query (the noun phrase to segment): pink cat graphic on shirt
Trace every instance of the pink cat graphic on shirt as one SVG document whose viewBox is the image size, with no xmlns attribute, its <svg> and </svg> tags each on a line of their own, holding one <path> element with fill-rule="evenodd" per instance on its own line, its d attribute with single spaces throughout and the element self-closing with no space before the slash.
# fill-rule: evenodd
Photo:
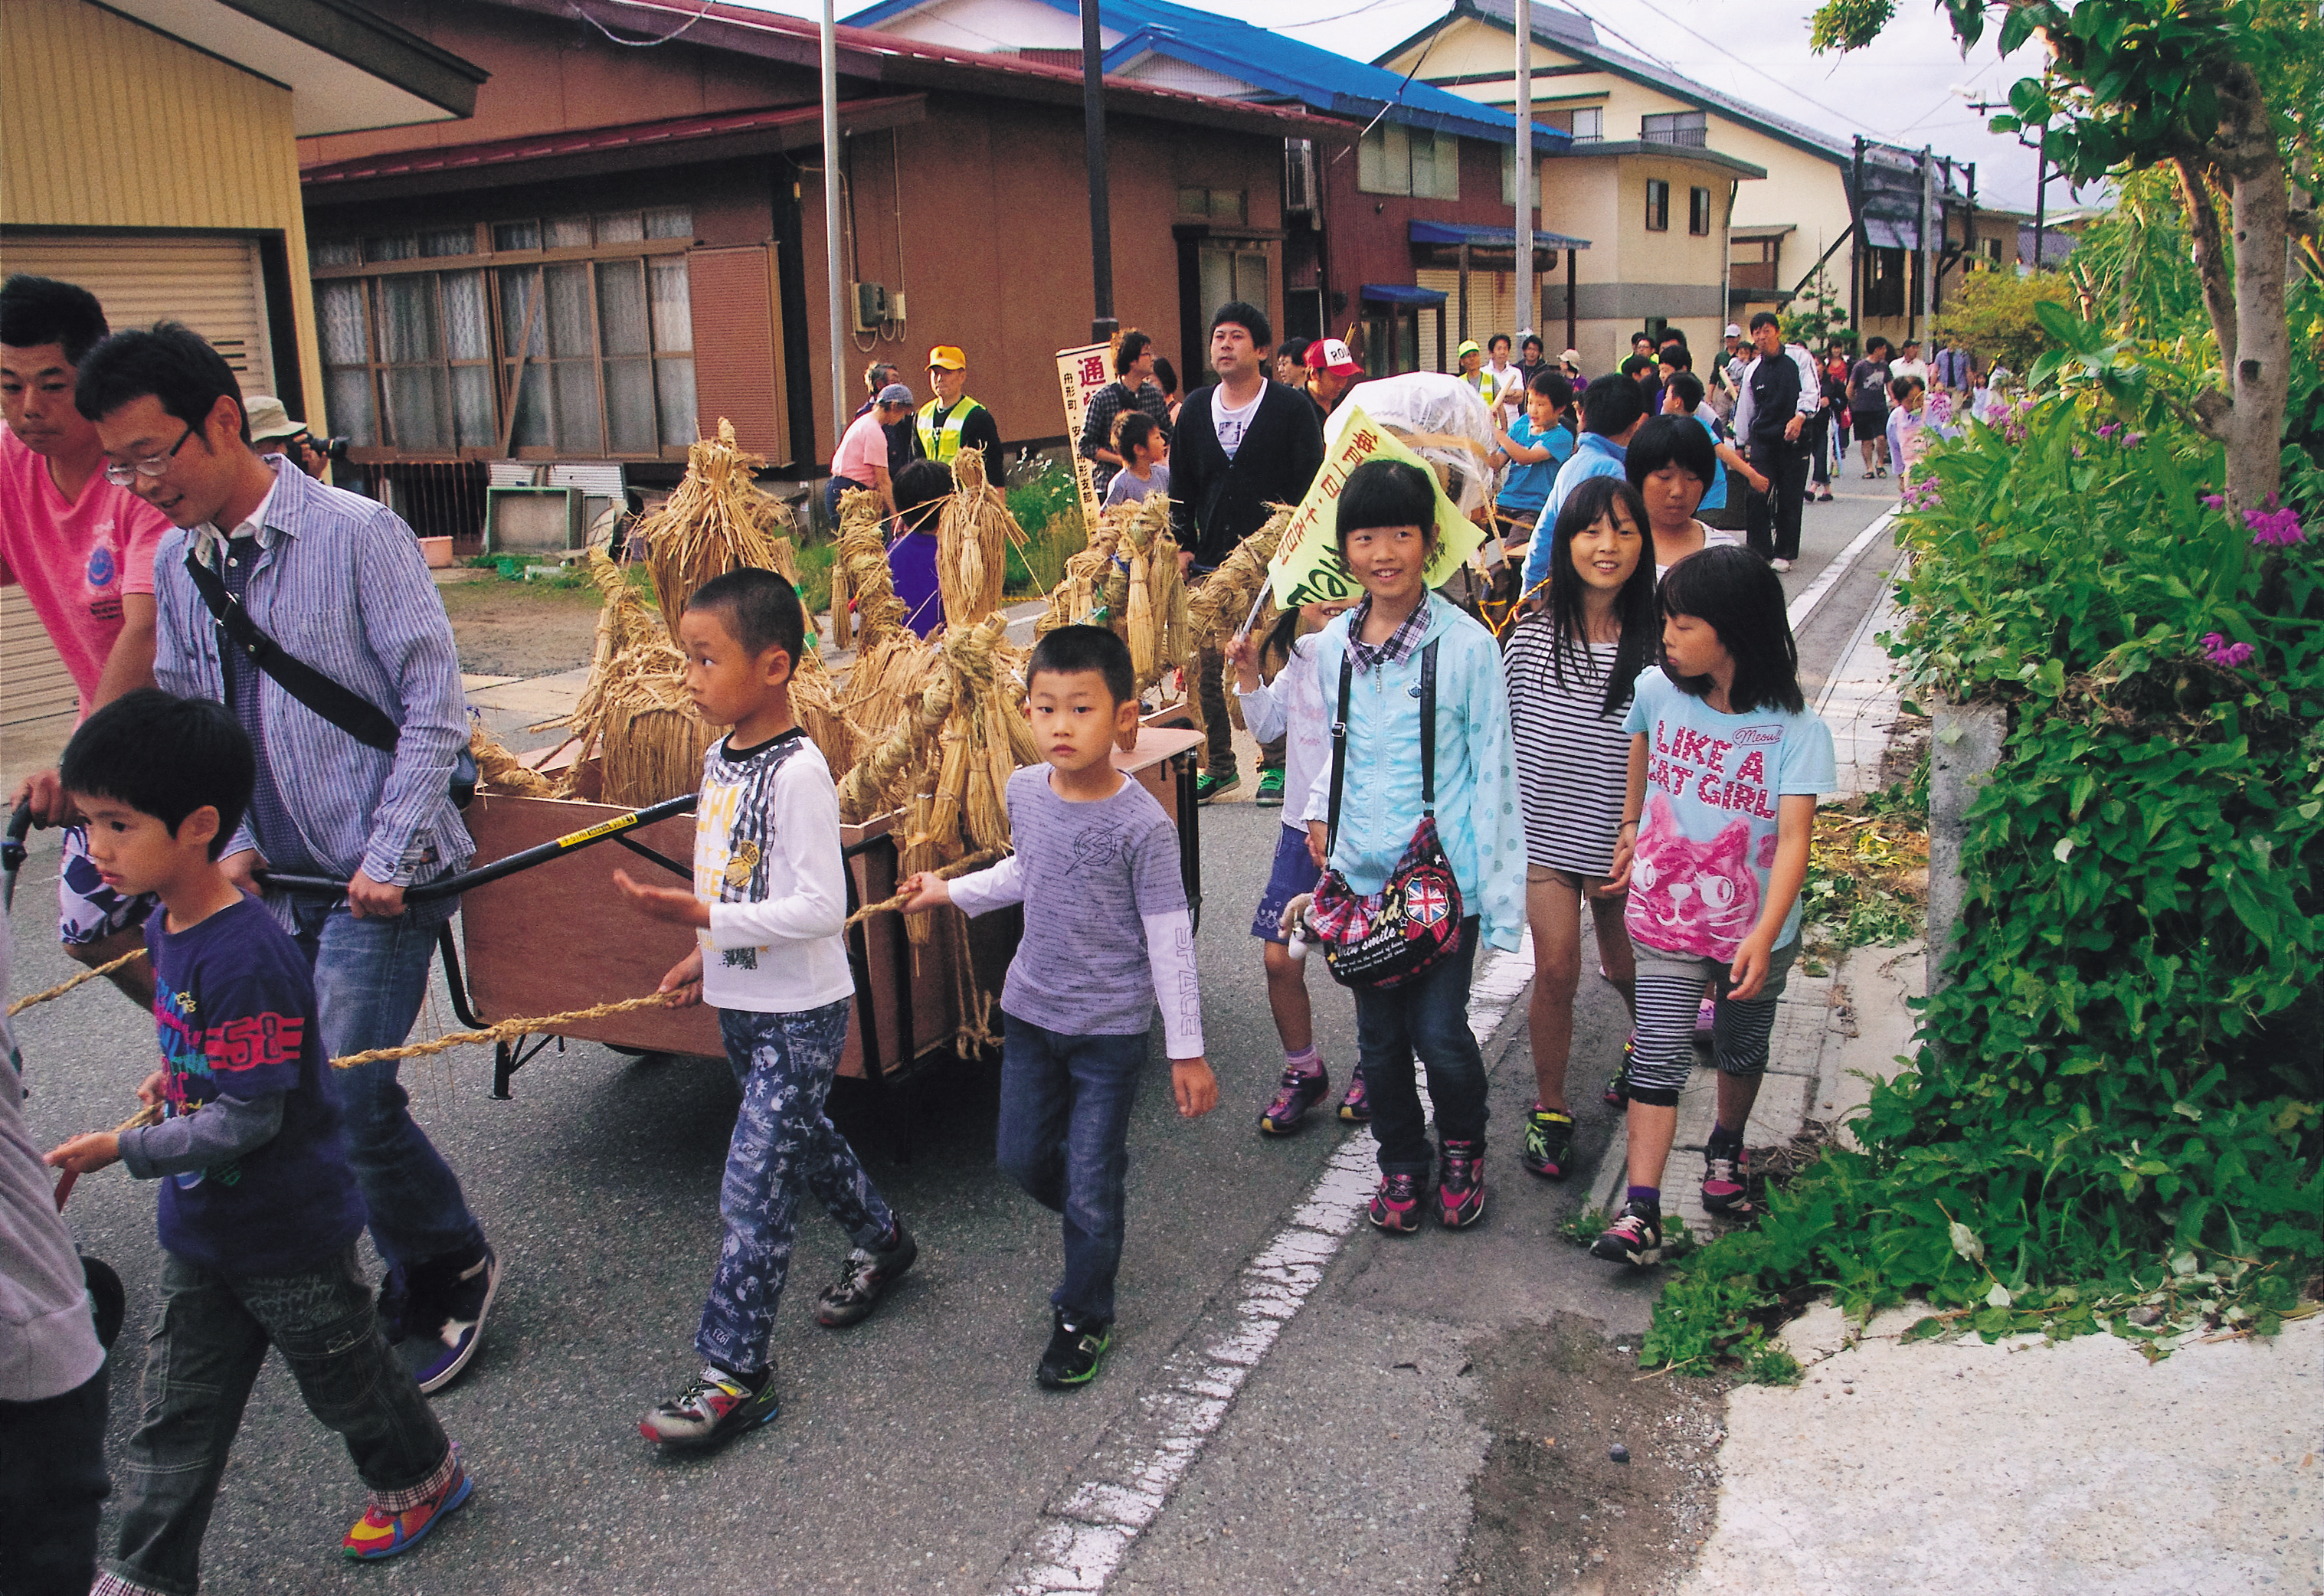
<svg viewBox="0 0 2324 1596">
<path fill-rule="evenodd" d="M 1678 830 L 1667 799 L 1657 793 L 1649 801 L 1648 822 L 1639 839 L 1632 869 L 1627 921 L 1634 936 L 1642 943 L 1665 951 L 1729 960 L 1758 919 L 1761 886 L 1748 860 L 1750 825 L 1740 818 L 1727 825 L 1709 842 L 1694 842 Z"/>
</svg>

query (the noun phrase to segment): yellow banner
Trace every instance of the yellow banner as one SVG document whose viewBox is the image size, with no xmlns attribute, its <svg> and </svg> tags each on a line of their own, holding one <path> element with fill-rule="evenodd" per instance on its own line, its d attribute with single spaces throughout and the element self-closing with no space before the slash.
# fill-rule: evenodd
<svg viewBox="0 0 2324 1596">
<path fill-rule="evenodd" d="M 1344 402 L 1327 420 L 1326 458 L 1309 492 L 1296 510 L 1268 569 L 1277 606 L 1286 610 L 1311 603 L 1328 603 L 1361 597 L 1361 587 L 1341 557 L 1336 536 L 1336 503 L 1351 470 L 1370 459 L 1394 459 L 1414 465 L 1427 475 L 1435 493 L 1438 547 L 1425 575 L 1431 588 L 1447 581 L 1483 542 L 1484 533 L 1449 499 L 1434 468 L 1385 428 L 1373 422 L 1357 405 Z"/>
<path fill-rule="evenodd" d="M 1085 525 L 1093 529 L 1102 504 L 1094 486 L 1093 464 L 1080 454 L 1078 446 L 1091 397 L 1113 379 L 1111 370 L 1111 344 L 1099 344 L 1056 352 L 1056 357 L 1067 427 L 1069 456 L 1077 484 Z"/>
</svg>

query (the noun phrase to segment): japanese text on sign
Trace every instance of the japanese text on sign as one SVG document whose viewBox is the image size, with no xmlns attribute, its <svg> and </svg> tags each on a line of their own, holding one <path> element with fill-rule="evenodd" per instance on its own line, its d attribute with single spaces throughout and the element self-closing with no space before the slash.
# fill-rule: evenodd
<svg viewBox="0 0 2324 1596">
<path fill-rule="evenodd" d="M 1362 588 L 1340 556 L 1336 535 L 1338 498 L 1354 467 L 1372 459 L 1398 459 L 1426 471 L 1435 489 L 1438 548 L 1425 572 L 1432 587 L 1447 581 L 1482 541 L 1483 532 L 1452 504 L 1434 470 L 1386 429 L 1376 424 L 1353 403 L 1343 403 L 1326 425 L 1338 435 L 1328 440 L 1325 462 L 1286 529 L 1268 570 L 1277 606 L 1288 609 L 1313 603 L 1335 603 L 1360 597 Z"/>
<path fill-rule="evenodd" d="M 1066 421 L 1066 435 L 1073 446 L 1070 453 L 1085 525 L 1093 527 L 1102 504 L 1094 486 L 1092 463 L 1080 454 L 1078 445 L 1091 398 L 1108 383 L 1111 343 L 1057 351 L 1056 356 Z"/>
</svg>

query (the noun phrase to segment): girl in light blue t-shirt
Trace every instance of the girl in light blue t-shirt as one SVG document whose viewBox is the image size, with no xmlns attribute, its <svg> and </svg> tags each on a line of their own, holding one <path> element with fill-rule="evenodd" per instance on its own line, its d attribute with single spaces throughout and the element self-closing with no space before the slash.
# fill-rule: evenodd
<svg viewBox="0 0 2324 1596">
<path fill-rule="evenodd" d="M 1830 730 L 1805 706 L 1781 584 L 1766 561 L 1747 548 L 1710 547 L 1674 566 L 1662 582 L 1663 668 L 1641 675 L 1624 729 L 1630 733 L 1627 924 L 1636 952 L 1636 1045 L 1628 1068 L 1627 1202 L 1591 1249 L 1595 1256 L 1638 1267 L 1659 1260 L 1662 1244 L 1660 1185 L 1675 1130 L 1677 1096 L 1687 1082 L 1697 1010 L 1707 988 L 1713 996 L 1718 1112 L 1707 1149 L 1701 1199 L 1710 1213 L 1749 1213 L 1743 1134 L 1768 1057 L 1776 1001 L 1799 950 L 1801 901 L 1818 798 L 1837 783 Z"/>
</svg>

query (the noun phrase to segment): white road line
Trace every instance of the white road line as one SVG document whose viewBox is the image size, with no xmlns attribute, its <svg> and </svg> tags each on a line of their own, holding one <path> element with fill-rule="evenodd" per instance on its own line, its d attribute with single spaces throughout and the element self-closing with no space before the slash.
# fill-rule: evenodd
<svg viewBox="0 0 2324 1596">
<path fill-rule="evenodd" d="M 1896 512 L 1892 509 L 1878 515 L 1849 543 L 1787 606 L 1787 620 L 1795 633 L 1813 611 L 1841 581 L 1866 550 L 1887 530 Z"/>
<path fill-rule="evenodd" d="M 1204 1312 L 1164 1362 L 1161 1381 L 1108 1426 L 1078 1477 L 1062 1489 L 1016 1547 L 1004 1569 L 1001 1589 L 1016 1596 L 1103 1590 L 1225 1419 L 1240 1388 L 1320 1281 L 1328 1264 L 1360 1222 L 1378 1177 L 1374 1144 L 1368 1133 L 1346 1137 L 1277 1233 Z M 1480 1045 L 1489 1040 L 1533 976 L 1530 934 L 1515 952 L 1488 952 L 1478 963 L 1469 1005 L 1470 1026 Z"/>
</svg>

